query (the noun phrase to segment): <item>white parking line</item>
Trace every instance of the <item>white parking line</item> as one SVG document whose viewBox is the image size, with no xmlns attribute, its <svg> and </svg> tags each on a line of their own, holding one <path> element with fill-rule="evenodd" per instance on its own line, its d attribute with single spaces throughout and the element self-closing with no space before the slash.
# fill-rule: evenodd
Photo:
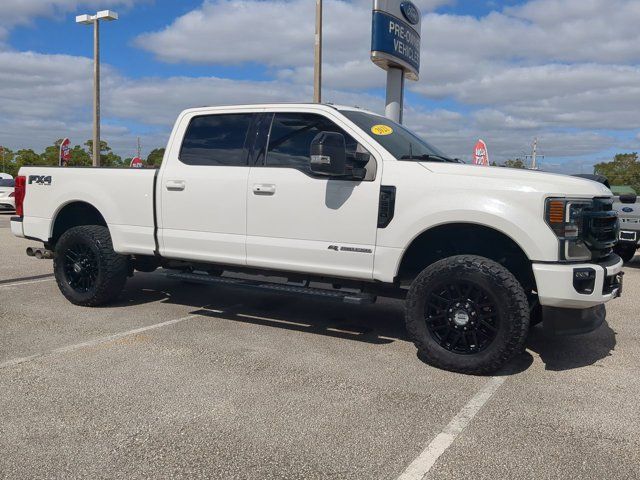
<svg viewBox="0 0 640 480">
<path fill-rule="evenodd" d="M 126 331 L 76 344 L 61 347 L 42 353 L 29 356 L 12 359 L 0 363 L 0 369 L 10 367 L 41 358 L 54 355 L 66 353 L 112 341 L 128 336 L 172 325 L 194 318 L 201 316 L 197 314 L 193 314 L 187 316 L 135 329 Z M 222 311 L 216 310 L 207 310 L 217 313 L 222 313 Z"/>
<path fill-rule="evenodd" d="M 469 424 L 475 416 L 504 382 L 506 377 L 492 377 L 453 418 L 448 424 L 429 444 L 420 454 L 405 470 L 396 480 L 422 480 L 433 466 L 441 455 L 450 447 L 456 438 Z"/>
<path fill-rule="evenodd" d="M 5 284 L 0 284 L 0 288 L 11 287 L 25 285 L 38 283 L 54 281 L 56 279 L 52 278 L 49 278 L 45 279 L 35 280 L 20 282 Z"/>
</svg>

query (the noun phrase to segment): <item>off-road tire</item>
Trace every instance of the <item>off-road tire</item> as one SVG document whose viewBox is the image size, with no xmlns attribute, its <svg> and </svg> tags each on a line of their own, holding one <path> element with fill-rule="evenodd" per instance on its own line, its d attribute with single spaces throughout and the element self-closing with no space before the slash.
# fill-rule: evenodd
<svg viewBox="0 0 640 480">
<path fill-rule="evenodd" d="M 106 304 L 116 299 L 125 285 L 129 270 L 128 257 L 115 253 L 108 228 L 96 225 L 72 227 L 62 235 L 56 244 L 54 258 L 54 273 L 60 291 L 71 303 L 81 306 L 98 306 Z M 71 286 L 65 268 L 64 259 L 70 248 L 79 245 L 87 247 L 97 260 L 97 275 L 93 284 L 87 291 L 78 291 Z"/>
<path fill-rule="evenodd" d="M 407 295 L 405 307 L 405 318 L 407 331 L 418 350 L 418 356 L 427 363 L 438 368 L 461 373 L 482 375 L 496 372 L 515 356 L 523 351 L 529 329 L 529 304 L 522 286 L 511 272 L 496 262 L 484 257 L 472 255 L 459 255 L 443 259 L 425 268 L 414 280 Z M 449 281 L 455 282 L 457 280 L 475 284 L 493 297 L 499 321 L 494 338 L 485 349 L 474 353 L 461 354 L 447 349 L 439 343 L 427 327 L 425 310 L 427 297 L 437 286 Z"/>
</svg>

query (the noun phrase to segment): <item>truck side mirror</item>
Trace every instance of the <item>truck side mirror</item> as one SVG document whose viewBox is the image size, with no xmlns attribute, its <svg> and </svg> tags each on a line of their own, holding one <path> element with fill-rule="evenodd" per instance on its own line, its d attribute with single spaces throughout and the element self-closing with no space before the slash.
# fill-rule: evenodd
<svg viewBox="0 0 640 480">
<path fill-rule="evenodd" d="M 335 176 L 341 176 L 345 175 L 346 163 L 346 145 L 344 136 L 340 133 L 334 132 L 324 131 L 317 134 L 311 142 L 310 151 L 310 168 L 312 172 L 320 175 Z"/>
<path fill-rule="evenodd" d="M 635 203 L 637 199 L 637 195 L 635 194 L 624 194 L 619 196 L 621 204 L 622 203 L 629 204 L 633 204 Z"/>
</svg>

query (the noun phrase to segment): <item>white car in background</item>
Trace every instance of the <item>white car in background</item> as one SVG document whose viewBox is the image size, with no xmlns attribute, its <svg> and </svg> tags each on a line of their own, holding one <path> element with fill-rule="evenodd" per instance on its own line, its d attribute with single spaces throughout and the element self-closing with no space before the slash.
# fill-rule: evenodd
<svg viewBox="0 0 640 480">
<path fill-rule="evenodd" d="M 0 210 L 15 210 L 15 183 L 13 179 L 4 178 L 0 178 Z"/>
</svg>

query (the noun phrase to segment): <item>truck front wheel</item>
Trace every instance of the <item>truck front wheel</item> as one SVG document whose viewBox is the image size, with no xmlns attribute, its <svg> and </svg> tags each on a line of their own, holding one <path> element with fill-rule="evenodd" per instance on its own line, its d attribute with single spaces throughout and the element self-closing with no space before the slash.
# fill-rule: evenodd
<svg viewBox="0 0 640 480">
<path fill-rule="evenodd" d="M 69 229 L 61 236 L 56 245 L 54 259 L 54 272 L 57 283 L 62 294 L 73 304 L 83 306 L 97 306 L 105 304 L 115 299 L 123 289 L 129 270 L 127 257 L 117 254 L 114 250 L 109 232 L 106 227 L 94 225 L 76 227 Z"/>
<path fill-rule="evenodd" d="M 487 258 L 473 255 L 459 255 L 443 259 L 425 268 L 413 282 L 407 295 L 405 316 L 408 333 L 418 349 L 420 358 L 433 366 L 452 371 L 473 374 L 488 374 L 494 372 L 523 350 L 529 328 L 529 311 L 527 297 L 521 285 L 511 272 L 496 262 Z"/>
</svg>

